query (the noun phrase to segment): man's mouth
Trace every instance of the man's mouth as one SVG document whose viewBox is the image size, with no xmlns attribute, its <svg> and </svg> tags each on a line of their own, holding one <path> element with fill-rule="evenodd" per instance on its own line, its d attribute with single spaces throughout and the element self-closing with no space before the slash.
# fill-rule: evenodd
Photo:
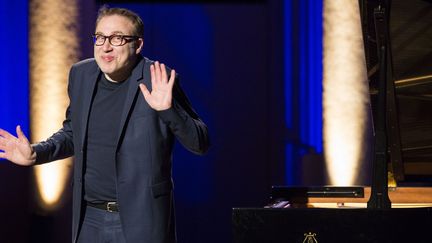
<svg viewBox="0 0 432 243">
<path fill-rule="evenodd" d="M 110 62 L 115 59 L 114 58 L 113 56 L 102 56 L 102 59 L 107 62 Z"/>
</svg>

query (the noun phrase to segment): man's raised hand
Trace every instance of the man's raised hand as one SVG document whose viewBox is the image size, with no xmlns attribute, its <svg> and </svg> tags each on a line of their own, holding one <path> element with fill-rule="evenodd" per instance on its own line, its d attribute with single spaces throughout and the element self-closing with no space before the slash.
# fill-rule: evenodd
<svg viewBox="0 0 432 243">
<path fill-rule="evenodd" d="M 155 63 L 150 66 L 151 77 L 152 91 L 150 92 L 144 84 L 140 84 L 140 88 L 143 94 L 145 99 L 150 106 L 154 109 L 158 111 L 165 110 L 170 108 L 172 103 L 172 91 L 174 83 L 175 77 L 175 71 L 171 69 L 171 74 L 169 80 L 167 75 L 166 68 L 164 64 L 160 64 L 156 61 Z"/>
</svg>

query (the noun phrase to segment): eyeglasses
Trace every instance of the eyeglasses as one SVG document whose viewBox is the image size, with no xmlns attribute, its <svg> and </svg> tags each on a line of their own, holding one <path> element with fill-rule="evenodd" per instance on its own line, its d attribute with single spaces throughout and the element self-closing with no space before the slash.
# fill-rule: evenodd
<svg viewBox="0 0 432 243">
<path fill-rule="evenodd" d="M 124 45 L 129 42 L 139 39 L 140 37 L 137 36 L 123 35 L 114 34 L 110 36 L 106 36 L 99 34 L 95 34 L 91 37 L 93 37 L 94 44 L 97 46 L 103 46 L 107 38 L 109 42 L 112 46 L 120 46 Z"/>
</svg>

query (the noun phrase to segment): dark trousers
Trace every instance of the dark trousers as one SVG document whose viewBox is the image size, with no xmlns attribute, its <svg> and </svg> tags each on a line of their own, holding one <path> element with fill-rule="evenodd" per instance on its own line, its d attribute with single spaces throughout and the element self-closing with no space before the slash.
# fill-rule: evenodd
<svg viewBox="0 0 432 243">
<path fill-rule="evenodd" d="M 120 216 L 118 212 L 109 212 L 105 210 L 87 206 L 86 209 L 84 218 L 79 234 L 77 243 L 126 243 L 126 241 L 122 229 L 121 225 Z"/>
</svg>

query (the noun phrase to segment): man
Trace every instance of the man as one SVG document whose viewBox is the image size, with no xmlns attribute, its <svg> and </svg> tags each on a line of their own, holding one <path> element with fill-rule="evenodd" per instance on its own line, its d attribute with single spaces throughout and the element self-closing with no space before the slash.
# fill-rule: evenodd
<svg viewBox="0 0 432 243">
<path fill-rule="evenodd" d="M 169 75 L 164 64 L 153 62 L 140 55 L 143 45 L 143 23 L 139 16 L 129 10 L 117 8 L 101 8 L 97 19 L 94 40 L 94 59 L 85 60 L 73 65 L 70 72 L 68 90 L 70 102 L 62 128 L 45 141 L 31 145 L 19 126 L 17 126 L 17 138 L 0 128 L 0 156 L 17 164 L 27 166 L 49 162 L 74 155 L 73 192 L 73 215 L 72 242 L 87 243 L 107 242 L 150 243 L 172 243 L 176 241 L 174 219 L 171 171 L 171 161 L 174 139 L 177 138 L 184 147 L 197 154 L 202 154 L 207 151 L 209 144 L 207 128 L 191 107 L 187 98 L 180 87 L 174 70 L 170 70 Z"/>
</svg>

